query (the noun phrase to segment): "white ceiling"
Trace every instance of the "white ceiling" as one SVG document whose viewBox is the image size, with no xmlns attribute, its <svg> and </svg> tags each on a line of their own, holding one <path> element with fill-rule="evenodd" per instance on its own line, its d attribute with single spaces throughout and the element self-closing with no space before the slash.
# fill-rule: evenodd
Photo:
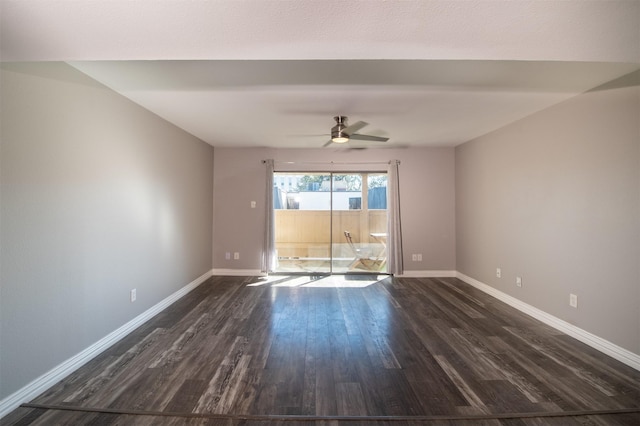
<svg viewBox="0 0 640 426">
<path fill-rule="evenodd" d="M 371 123 L 359 132 L 390 137 L 390 142 L 375 146 L 455 146 L 625 74 L 640 68 L 640 0 L 576 1 L 362 1 L 314 0 L 276 1 L 243 0 L 223 1 L 163 0 L 0 0 L 0 59 L 4 61 L 64 61 L 185 130 L 215 146 L 322 147 L 336 115 L 348 115 L 351 123 L 361 120 Z"/>
</svg>

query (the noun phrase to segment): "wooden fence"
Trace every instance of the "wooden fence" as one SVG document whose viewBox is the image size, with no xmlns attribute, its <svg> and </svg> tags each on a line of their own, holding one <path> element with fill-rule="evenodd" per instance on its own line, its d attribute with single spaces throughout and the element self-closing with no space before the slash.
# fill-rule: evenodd
<svg viewBox="0 0 640 426">
<path fill-rule="evenodd" d="M 329 258 L 331 253 L 331 244 L 334 243 L 334 250 L 346 245 L 344 231 L 349 231 L 356 243 L 374 244 L 379 243 L 370 233 L 387 233 L 387 210 L 350 210 L 342 211 L 316 210 L 279 210 L 275 211 L 275 243 L 279 258 Z"/>
</svg>

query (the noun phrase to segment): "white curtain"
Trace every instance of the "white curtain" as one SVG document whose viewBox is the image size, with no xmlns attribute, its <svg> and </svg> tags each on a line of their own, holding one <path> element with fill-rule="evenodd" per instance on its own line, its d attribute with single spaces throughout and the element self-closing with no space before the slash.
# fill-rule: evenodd
<svg viewBox="0 0 640 426">
<path fill-rule="evenodd" d="M 388 272 L 395 275 L 401 275 L 403 271 L 402 236 L 401 228 L 400 211 L 399 176 L 398 171 L 400 162 L 396 160 L 392 160 L 389 164 L 387 180 L 388 224 L 387 252 L 388 262 L 387 264 Z"/>
<path fill-rule="evenodd" d="M 275 241 L 274 232 L 275 228 L 274 221 L 273 195 L 274 191 L 273 187 L 274 163 L 273 159 L 264 160 L 266 167 L 266 179 L 265 219 L 265 227 L 261 271 L 264 273 L 269 273 L 274 269 L 275 249 Z"/>
</svg>

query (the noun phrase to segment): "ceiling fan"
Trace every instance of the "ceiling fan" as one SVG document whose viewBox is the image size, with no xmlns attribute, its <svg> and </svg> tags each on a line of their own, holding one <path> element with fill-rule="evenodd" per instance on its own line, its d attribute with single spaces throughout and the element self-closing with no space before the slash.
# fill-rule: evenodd
<svg viewBox="0 0 640 426">
<path fill-rule="evenodd" d="M 361 121 L 359 121 L 351 125 L 347 125 L 347 116 L 335 116 L 334 119 L 337 123 L 331 130 L 331 139 L 323 146 L 326 147 L 333 143 L 343 144 L 351 140 L 357 140 L 379 142 L 385 142 L 389 140 L 389 138 L 381 137 L 370 135 L 366 135 L 355 133 L 362 128 L 368 125 L 368 123 Z"/>
</svg>

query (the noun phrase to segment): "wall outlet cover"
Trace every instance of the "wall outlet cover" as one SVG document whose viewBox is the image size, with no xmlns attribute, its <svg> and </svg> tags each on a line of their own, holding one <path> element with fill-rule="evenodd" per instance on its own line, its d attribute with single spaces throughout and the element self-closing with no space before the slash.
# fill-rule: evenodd
<svg viewBox="0 0 640 426">
<path fill-rule="evenodd" d="M 569 303 L 570 306 L 576 308 L 577 308 L 578 304 L 578 296 L 574 294 L 570 294 Z"/>
</svg>

